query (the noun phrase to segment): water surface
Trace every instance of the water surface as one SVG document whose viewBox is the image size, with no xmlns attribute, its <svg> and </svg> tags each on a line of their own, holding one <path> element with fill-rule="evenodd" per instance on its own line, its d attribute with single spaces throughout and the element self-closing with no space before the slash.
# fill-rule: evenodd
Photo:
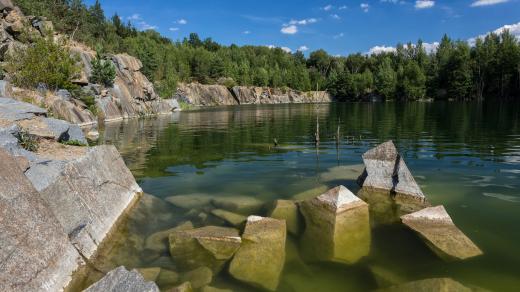
<svg viewBox="0 0 520 292">
<path fill-rule="evenodd" d="M 298 256 L 298 238 L 289 237 L 288 251 L 291 261 L 287 263 L 278 291 L 364 291 L 377 289 L 379 285 L 373 271 L 389 274 L 398 281 L 408 281 L 436 277 L 450 277 L 468 286 L 476 286 L 494 291 L 517 291 L 520 287 L 520 231 L 520 108 L 518 104 L 438 102 L 430 103 L 391 103 L 353 103 L 318 105 L 279 105 L 224 107 L 191 112 L 183 112 L 151 119 L 133 120 L 107 125 L 102 136 L 103 143 L 116 145 L 139 183 L 146 193 L 161 199 L 171 196 L 199 193 L 215 196 L 253 196 L 267 203 L 276 199 L 288 199 L 301 192 L 320 187 L 330 188 L 343 184 L 354 191 L 358 190 L 354 180 L 359 174 L 346 169 L 359 169 L 362 153 L 380 143 L 392 139 L 428 198 L 434 205 L 443 204 L 455 222 L 484 252 L 483 256 L 465 261 L 446 263 L 435 256 L 415 234 L 398 224 L 373 224 L 370 255 L 353 265 L 303 263 L 293 259 Z M 173 227 L 189 219 L 198 226 L 224 223 L 211 215 L 205 219 L 200 213 L 207 214 L 211 206 L 196 210 L 184 210 L 165 203 L 149 203 L 145 213 L 133 217 L 124 225 L 122 239 L 114 241 L 106 254 L 97 264 L 107 269 L 123 264 L 130 268 L 163 266 L 172 270 L 178 268 L 168 258 L 168 251 L 164 249 L 163 258 L 150 260 L 142 245 L 143 238 L 155 232 Z M 222 272 L 215 279 L 212 285 L 237 291 L 255 290 Z M 321 144 L 317 150 L 313 141 L 317 114 L 320 122 Z M 339 125 L 341 141 L 338 147 L 334 139 Z M 279 147 L 273 147 L 274 138 L 280 143 Z"/>
</svg>

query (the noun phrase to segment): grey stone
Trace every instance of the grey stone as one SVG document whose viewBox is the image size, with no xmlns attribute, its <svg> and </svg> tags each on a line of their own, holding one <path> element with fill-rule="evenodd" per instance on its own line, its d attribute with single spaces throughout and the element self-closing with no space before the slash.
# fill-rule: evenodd
<svg viewBox="0 0 520 292">
<path fill-rule="evenodd" d="M 213 278 L 213 274 L 212 270 L 206 267 L 200 267 L 198 268 L 193 270 L 186 273 L 181 276 L 181 282 L 190 282 L 193 289 L 198 289 L 203 287 L 211 283 Z"/>
<path fill-rule="evenodd" d="M 242 245 L 235 255 L 229 266 L 229 271 L 232 276 L 237 279 L 258 287 L 272 291 L 277 289 L 284 266 L 285 261 L 286 228 L 285 221 L 281 220 L 256 216 L 249 216 L 246 225 L 242 238 Z"/>
<path fill-rule="evenodd" d="M 171 98 L 173 99 L 168 99 L 164 101 L 170 106 L 172 111 L 177 111 L 181 110 L 181 108 L 177 99 Z"/>
<path fill-rule="evenodd" d="M 3 97 L 12 98 L 13 95 L 12 88 L 11 84 L 7 81 L 3 80 L 0 80 L 0 97 Z"/>
<path fill-rule="evenodd" d="M 79 126 L 70 124 L 62 120 L 51 118 L 46 118 L 42 120 L 47 126 L 49 130 L 53 132 L 56 141 L 77 141 L 83 144 L 88 144 L 83 132 Z"/>
<path fill-rule="evenodd" d="M 114 146 L 97 146 L 86 150 L 85 155 L 65 163 L 56 177 L 54 173 L 49 173 L 51 180 L 44 177 L 45 173 L 42 169 L 39 177 L 28 177 L 36 182 L 40 179 L 50 181 L 40 192 L 41 196 L 52 211 L 75 246 L 85 257 L 90 258 L 123 212 L 136 201 L 142 191 Z"/>
<path fill-rule="evenodd" d="M 1 212 L 0 229 L 0 291 L 61 291 L 69 282 L 72 274 L 81 260 L 80 256 L 70 243 L 58 221 L 18 166 L 16 160 L 0 148 L 0 208 Z"/>
<path fill-rule="evenodd" d="M 184 270 L 198 268 L 203 266 L 209 268 L 215 272 L 220 271 L 225 263 L 233 256 L 240 246 L 241 242 L 239 235 L 238 230 L 231 228 L 212 226 L 201 227 L 196 229 L 172 232 L 169 236 L 170 254 L 174 260 L 179 265 L 179 269 Z"/>
<path fill-rule="evenodd" d="M 306 227 L 301 241 L 302 245 L 302 253 L 305 258 L 312 261 L 330 261 L 351 264 L 355 263 L 365 256 L 369 254 L 371 242 L 371 238 L 368 205 L 353 194 L 348 189 L 343 186 L 339 186 L 313 199 L 299 202 L 300 209 L 305 219 Z"/>
<path fill-rule="evenodd" d="M 436 291 L 449 292 L 471 292 L 471 289 L 452 279 L 448 278 L 435 278 L 431 279 L 428 279 L 410 282 L 385 289 L 379 290 L 377 291 L 394 292 L 432 292 Z"/>
<path fill-rule="evenodd" d="M 155 283 L 151 282 L 146 282 L 142 275 L 136 270 L 130 271 L 121 266 L 111 271 L 104 277 L 100 280 L 83 291 L 88 292 L 159 292 L 159 289 Z"/>
<path fill-rule="evenodd" d="M 71 93 L 67 90 L 63 89 L 59 89 L 61 90 L 58 90 L 56 94 L 57 96 L 66 100 L 70 100 L 72 97 Z"/>
<path fill-rule="evenodd" d="M 477 256 L 482 255 L 482 251 L 459 229 L 455 225 L 443 206 L 424 208 L 423 210 L 410 214 L 401 217 L 403 224 L 415 231 L 424 239 L 428 246 L 440 257 L 446 260 L 462 260 Z"/>
<path fill-rule="evenodd" d="M 366 168 L 362 175 L 358 179 L 358 183 L 364 188 L 388 191 L 390 194 L 395 195 L 395 199 L 410 207 L 411 212 L 416 211 L 429 206 L 427 199 L 413 177 L 405 163 L 392 141 L 388 141 L 366 152 L 363 156 L 363 160 Z"/>
<path fill-rule="evenodd" d="M 17 121 L 26 119 L 30 119 L 37 115 L 42 116 L 46 115 L 47 111 L 34 105 L 28 103 L 17 101 L 13 99 L 9 98 L 0 97 L 0 119 L 11 121 Z"/>
</svg>

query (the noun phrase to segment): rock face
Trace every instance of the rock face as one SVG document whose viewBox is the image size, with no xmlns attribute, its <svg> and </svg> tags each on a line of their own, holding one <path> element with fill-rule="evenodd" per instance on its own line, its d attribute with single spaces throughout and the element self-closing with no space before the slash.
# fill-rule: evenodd
<svg viewBox="0 0 520 292">
<path fill-rule="evenodd" d="M 119 54 L 117 55 L 111 55 L 110 59 L 113 63 L 116 69 L 116 78 L 114 82 L 114 86 L 105 92 L 96 92 L 96 103 L 100 117 L 105 121 L 111 121 L 150 115 L 171 113 L 174 109 L 175 104 L 161 99 L 156 93 L 153 85 L 140 70 L 142 69 L 142 62 L 136 58 L 126 54 Z M 95 57 L 95 52 L 83 46 L 78 45 L 71 48 L 71 51 L 80 56 L 83 67 L 80 78 L 74 82 L 83 86 L 89 84 L 88 77 L 92 74 L 91 62 Z"/>
<path fill-rule="evenodd" d="M 315 198 L 300 202 L 300 209 L 305 219 L 306 227 L 302 239 L 302 252 L 305 258 L 314 261 L 329 261 L 352 264 L 356 262 L 363 257 L 369 254 L 371 238 L 368 205 L 353 194 L 349 190 L 343 186 L 339 186 Z"/>
<path fill-rule="evenodd" d="M 256 216 L 250 216 L 248 218 L 244 232 L 242 236 L 242 245 L 235 255 L 230 264 L 229 271 L 233 277 L 257 287 L 273 291 L 277 289 L 282 271 L 284 267 L 285 259 L 286 227 L 284 221 L 275 219 Z"/>
<path fill-rule="evenodd" d="M 410 228 L 415 231 L 425 240 L 427 244 L 437 255 L 446 260 L 462 260 L 481 255 L 482 251 L 461 231 L 455 225 L 443 206 L 437 206 L 424 209 L 420 211 L 411 214 L 405 215 L 401 217 L 403 223 Z"/>
<path fill-rule="evenodd" d="M 407 167 L 404 160 L 398 152 L 392 141 L 388 141 L 368 151 L 363 155 L 363 159 L 365 166 L 365 170 L 362 175 L 358 178 L 358 183 L 364 188 L 386 191 L 389 191 L 396 199 L 406 205 L 405 208 L 410 208 L 410 211 L 415 211 L 429 206 L 428 201 Z"/>
<path fill-rule="evenodd" d="M 142 192 L 114 146 L 98 146 L 87 150 L 85 155 L 71 161 L 67 161 L 50 171 L 42 170 L 48 168 L 44 163 L 37 163 L 40 170 L 34 172 L 29 169 L 27 175 L 34 185 L 38 186 L 41 196 L 45 200 L 68 235 L 72 243 L 88 258 L 92 256 L 101 242 L 108 233 L 119 217 L 137 198 L 137 194 Z"/>
<path fill-rule="evenodd" d="M 81 260 L 77 252 L 70 243 L 60 224 L 19 167 L 15 159 L 0 148 L 0 219 L 0 291 L 59 291 L 70 281 L 71 274 Z"/>
<path fill-rule="evenodd" d="M 333 98 L 326 92 L 304 92 L 288 89 L 287 90 L 257 87 L 239 86 L 234 86 L 231 90 L 222 85 L 204 85 L 196 83 L 180 84 L 177 91 L 176 98 L 192 105 L 199 106 L 239 105 L 240 104 L 271 104 L 294 103 L 315 103 L 332 102 Z"/>
<path fill-rule="evenodd" d="M 473 290 L 452 279 L 448 278 L 434 278 L 432 279 L 428 279 L 411 282 L 395 286 L 385 289 L 378 291 L 393 292 L 428 292 L 432 291 L 455 292 L 469 292 L 473 291 Z"/>
<path fill-rule="evenodd" d="M 241 239 L 237 230 L 233 228 L 229 228 L 212 226 L 208 226 L 197 229 L 180 231 L 175 231 L 169 235 L 170 253 L 174 261 L 178 263 L 181 270 L 193 269 L 201 267 L 207 267 L 216 272 L 220 271 L 227 260 L 231 258 L 239 248 L 241 243 Z"/>
<path fill-rule="evenodd" d="M 156 284 L 152 282 L 146 282 L 141 274 L 137 270 L 129 271 L 121 266 L 111 271 L 104 277 L 99 281 L 94 284 L 85 290 L 85 292 L 158 292 L 160 291 Z"/>
</svg>

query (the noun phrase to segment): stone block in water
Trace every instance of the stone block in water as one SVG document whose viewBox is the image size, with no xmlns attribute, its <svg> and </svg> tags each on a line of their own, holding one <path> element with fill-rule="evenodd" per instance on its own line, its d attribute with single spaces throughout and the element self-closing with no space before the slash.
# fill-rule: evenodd
<svg viewBox="0 0 520 292">
<path fill-rule="evenodd" d="M 427 279 L 410 282 L 385 289 L 379 290 L 377 291 L 392 292 L 419 292 L 434 291 L 465 292 L 469 292 L 473 291 L 473 290 L 450 278 L 435 278 L 431 279 Z"/>
<path fill-rule="evenodd" d="M 300 209 L 305 219 L 306 227 L 301 242 L 303 257 L 311 261 L 328 261 L 352 264 L 369 254 L 371 241 L 371 236 L 368 205 L 343 186 L 338 186 L 315 198 L 299 202 Z"/>
<path fill-rule="evenodd" d="M 395 199 L 410 204 L 412 212 L 422 208 L 430 206 L 425 196 L 412 175 L 402 157 L 398 152 L 393 142 L 388 141 L 368 151 L 362 156 L 365 166 L 365 170 L 358 180 L 359 185 L 365 188 L 387 191 L 395 197 Z M 414 204 L 420 207 L 413 207 Z"/>
<path fill-rule="evenodd" d="M 298 235 L 300 231 L 300 215 L 296 203 L 292 201 L 286 200 L 276 200 L 273 204 L 271 211 L 269 213 L 269 217 L 286 221 L 287 231 L 295 235 Z"/>
<path fill-rule="evenodd" d="M 240 226 L 243 223 L 248 219 L 245 216 L 228 211 L 220 209 L 215 209 L 211 211 L 211 214 L 219 218 L 236 227 Z"/>
<path fill-rule="evenodd" d="M 177 226 L 170 229 L 165 230 L 154 233 L 146 238 L 144 247 L 147 249 L 152 250 L 158 253 L 160 253 L 168 249 L 168 238 L 171 233 L 178 231 L 194 229 L 193 225 L 190 221 L 186 221 Z"/>
<path fill-rule="evenodd" d="M 213 278 L 213 274 L 212 270 L 206 267 L 200 267 L 196 269 L 186 273 L 181 276 L 181 281 L 184 282 L 188 282 L 190 283 L 192 288 L 194 289 L 198 289 L 210 284 L 212 282 Z"/>
<path fill-rule="evenodd" d="M 256 216 L 249 216 L 246 225 L 242 238 L 242 245 L 235 255 L 230 264 L 229 271 L 232 276 L 239 280 L 250 284 L 254 286 L 273 291 L 277 289 L 282 271 L 283 271 L 285 260 L 286 228 L 285 221 L 276 219 Z"/>
<path fill-rule="evenodd" d="M 201 267 L 208 267 L 215 273 L 221 270 L 226 261 L 230 259 L 240 247 L 241 241 L 238 230 L 233 228 L 220 227 L 214 226 L 208 226 L 197 229 L 180 231 L 175 231 L 169 235 L 170 254 L 180 270 L 186 270 L 195 269 Z"/>
<path fill-rule="evenodd" d="M 250 196 L 223 196 L 219 197 L 214 197 L 210 202 L 216 207 L 222 209 L 247 215 L 254 214 L 261 210 L 264 204 L 264 202 L 254 197 Z"/>
<path fill-rule="evenodd" d="M 424 208 L 423 210 L 410 214 L 401 217 L 403 223 L 416 232 L 424 239 L 429 248 L 433 250 L 437 255 L 445 260 L 461 260 L 477 256 L 482 255 L 482 251 L 459 229 L 455 225 L 451 218 L 443 206 Z"/>
</svg>

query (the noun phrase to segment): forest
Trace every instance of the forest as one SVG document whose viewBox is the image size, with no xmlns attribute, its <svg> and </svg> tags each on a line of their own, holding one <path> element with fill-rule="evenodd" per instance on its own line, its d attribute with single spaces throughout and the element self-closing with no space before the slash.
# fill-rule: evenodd
<svg viewBox="0 0 520 292">
<path fill-rule="evenodd" d="M 201 39 L 198 34 L 192 33 L 182 40 L 174 41 L 161 35 L 154 30 L 140 31 L 117 14 L 110 17 L 106 16 L 99 1 L 90 7 L 81 0 L 15 0 L 26 15 L 37 15 L 45 17 L 53 22 L 56 30 L 92 47 L 101 48 L 103 53 L 127 53 L 137 57 L 143 62 L 143 72 L 155 85 L 162 98 L 174 95 L 178 82 L 199 82 L 204 84 L 243 85 L 266 86 L 280 88 L 286 87 L 304 91 L 325 89 L 340 100 L 357 100 L 376 97 L 399 100 L 434 99 L 510 99 L 520 100 L 520 41 L 508 31 L 497 34 L 492 33 L 478 39 L 471 45 L 466 41 L 452 39 L 445 34 L 435 52 L 427 53 L 420 39 L 417 43 L 397 44 L 396 51 L 371 55 L 359 53 L 342 56 L 332 56 L 323 50 L 314 51 L 307 56 L 302 52 L 288 53 L 279 48 L 256 46 L 221 45 L 209 38 Z"/>
</svg>

